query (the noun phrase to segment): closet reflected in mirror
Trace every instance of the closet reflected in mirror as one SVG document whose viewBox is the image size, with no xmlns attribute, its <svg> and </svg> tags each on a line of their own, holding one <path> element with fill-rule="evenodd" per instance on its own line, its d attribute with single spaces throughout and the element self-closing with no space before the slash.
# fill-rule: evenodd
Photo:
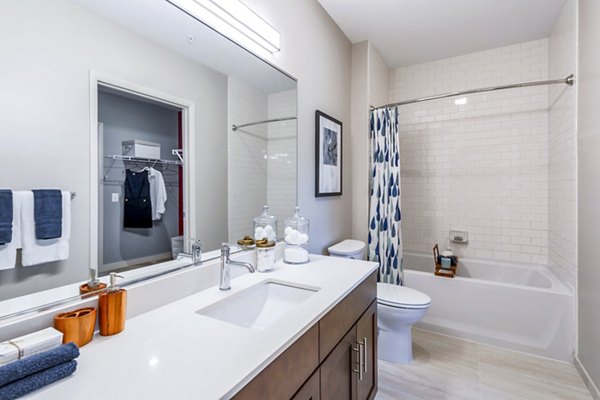
<svg viewBox="0 0 600 400">
<path fill-rule="evenodd" d="M 113 89 L 100 86 L 98 92 L 98 155 L 102 165 L 102 178 L 98 189 L 99 197 L 99 275 L 104 275 L 109 272 L 118 272 L 171 260 L 183 251 L 183 163 L 182 110 L 176 106 Z"/>
</svg>

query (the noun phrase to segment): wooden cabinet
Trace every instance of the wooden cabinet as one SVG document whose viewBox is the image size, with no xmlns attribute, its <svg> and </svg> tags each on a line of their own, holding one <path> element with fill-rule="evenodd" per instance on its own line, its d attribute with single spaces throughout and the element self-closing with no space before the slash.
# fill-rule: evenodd
<svg viewBox="0 0 600 400">
<path fill-rule="evenodd" d="M 343 299 L 306 333 L 295 342 L 256 377 L 235 395 L 233 399 L 314 400 L 372 400 L 377 392 L 377 327 L 376 272 L 374 272 Z"/>
</svg>

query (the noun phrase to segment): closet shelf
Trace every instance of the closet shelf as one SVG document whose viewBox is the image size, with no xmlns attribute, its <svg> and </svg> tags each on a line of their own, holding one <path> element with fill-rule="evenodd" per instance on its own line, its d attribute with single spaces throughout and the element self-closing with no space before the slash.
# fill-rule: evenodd
<svg viewBox="0 0 600 400">
<path fill-rule="evenodd" d="M 179 160 L 154 159 L 133 157 L 129 156 L 117 155 L 108 155 L 103 157 L 111 160 L 110 166 L 106 167 L 103 177 L 103 181 L 106 181 L 108 179 L 110 171 L 113 169 L 114 165 L 117 160 L 125 162 L 138 162 L 151 164 L 153 168 L 156 164 L 165 165 L 167 166 L 172 165 L 182 166 L 183 162 Z"/>
<path fill-rule="evenodd" d="M 177 156 L 183 165 L 184 160 L 183 159 L 183 149 L 172 149 L 172 154 Z"/>
<path fill-rule="evenodd" d="M 182 165 L 182 161 L 178 160 L 154 159 L 142 158 L 133 157 L 129 156 L 115 155 L 105 157 L 110 158 L 113 160 L 116 160 L 136 162 L 143 162 L 156 164 L 175 165 Z"/>
</svg>

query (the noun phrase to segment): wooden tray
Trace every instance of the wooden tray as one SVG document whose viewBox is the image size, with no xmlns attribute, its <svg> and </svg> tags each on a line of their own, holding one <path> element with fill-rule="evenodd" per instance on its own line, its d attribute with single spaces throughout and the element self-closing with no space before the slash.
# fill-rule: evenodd
<svg viewBox="0 0 600 400">
<path fill-rule="evenodd" d="M 433 254 L 435 266 L 434 275 L 449 278 L 454 278 L 457 272 L 457 265 L 451 266 L 450 270 L 442 268 L 441 263 L 437 262 L 439 255 L 439 248 L 437 244 L 433 248 Z M 456 261 L 458 265 L 458 257 L 456 257 Z"/>
</svg>

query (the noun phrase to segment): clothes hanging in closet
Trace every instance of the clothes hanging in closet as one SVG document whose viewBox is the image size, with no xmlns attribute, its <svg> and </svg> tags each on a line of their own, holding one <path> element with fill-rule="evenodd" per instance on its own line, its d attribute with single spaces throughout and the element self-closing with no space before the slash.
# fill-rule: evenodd
<svg viewBox="0 0 600 400">
<path fill-rule="evenodd" d="M 167 192 L 166 187 L 162 173 L 157 170 L 153 168 L 149 168 L 150 194 L 151 201 L 152 207 L 152 219 L 156 221 L 161 219 L 162 215 L 166 212 L 165 204 L 167 200 Z"/>
<path fill-rule="evenodd" d="M 128 169 L 126 172 L 126 177 L 124 185 L 124 192 L 125 196 L 124 203 L 124 228 L 152 228 L 152 207 L 150 193 L 149 171 L 145 170 L 140 172 L 135 172 Z"/>
</svg>

